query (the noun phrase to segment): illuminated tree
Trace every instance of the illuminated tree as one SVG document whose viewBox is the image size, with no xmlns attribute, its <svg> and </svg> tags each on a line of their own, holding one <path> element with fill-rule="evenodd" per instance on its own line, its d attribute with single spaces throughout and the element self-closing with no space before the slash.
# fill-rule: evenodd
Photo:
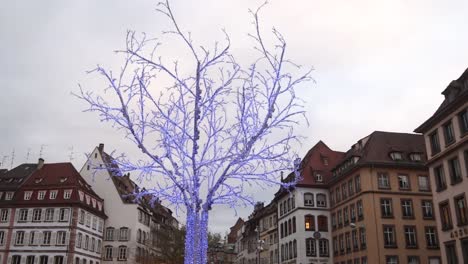
<svg viewBox="0 0 468 264">
<path fill-rule="evenodd" d="M 78 96 L 89 104 L 87 111 L 98 112 L 102 121 L 111 122 L 116 127 L 126 132 L 126 137 L 134 142 L 146 158 L 132 161 L 123 155 L 117 158 L 111 168 L 118 166 L 121 172 L 139 171 L 139 179 L 151 179 L 152 186 L 136 194 L 138 197 L 149 196 L 168 202 L 178 210 L 182 208 L 186 216 L 185 264 L 206 263 L 208 243 L 208 231 L 209 213 L 215 205 L 222 204 L 234 208 L 254 203 L 252 196 L 245 192 L 247 185 L 262 188 L 278 184 L 286 188 L 296 182 L 283 183 L 279 178 L 280 170 L 295 170 L 299 165 L 290 148 L 290 142 L 300 140 L 293 132 L 293 127 L 302 120 L 306 121 L 301 103 L 294 90 L 299 83 L 310 80 L 310 70 L 300 74 L 292 74 L 301 67 L 286 59 L 286 43 L 279 31 L 272 30 L 275 42 L 270 48 L 263 40 L 258 15 L 262 7 L 251 13 L 253 17 L 254 33 L 249 35 L 254 42 L 253 47 L 258 55 L 248 67 L 242 67 L 230 52 L 230 38 L 224 31 L 226 44 L 221 49 L 217 42 L 211 50 L 194 44 L 189 33 L 184 32 L 177 23 L 168 1 L 158 4 L 158 11 L 169 18 L 173 28 L 164 34 L 174 34 L 184 45 L 191 54 L 192 61 L 183 60 L 184 65 L 192 65 L 193 71 L 185 75 L 179 70 L 178 63 L 169 66 L 160 57 L 160 41 L 132 31 L 127 32 L 125 49 L 117 52 L 124 60 L 122 68 L 116 73 L 99 66 L 93 71 L 103 77 L 108 87 L 97 91 L 84 91 L 81 87 Z M 171 79 L 173 84 L 165 87 L 159 82 L 162 75 Z"/>
</svg>

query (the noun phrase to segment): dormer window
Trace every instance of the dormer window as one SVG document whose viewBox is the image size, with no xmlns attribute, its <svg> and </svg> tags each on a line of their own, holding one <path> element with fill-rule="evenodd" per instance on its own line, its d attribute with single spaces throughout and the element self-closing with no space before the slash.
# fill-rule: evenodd
<svg viewBox="0 0 468 264">
<path fill-rule="evenodd" d="M 393 160 L 398 161 L 403 159 L 402 154 L 401 152 L 391 152 L 390 155 Z"/>
<path fill-rule="evenodd" d="M 45 197 L 46 191 L 39 191 L 38 194 L 38 198 L 36 199 L 40 200 L 43 200 Z"/>
<path fill-rule="evenodd" d="M 65 190 L 64 193 L 64 199 L 70 199 L 71 198 L 72 190 Z"/>
<path fill-rule="evenodd" d="M 420 161 L 422 160 L 422 156 L 421 153 L 411 153 L 410 155 L 410 159 L 413 161 Z"/>
<path fill-rule="evenodd" d="M 50 191 L 50 196 L 49 194 L 50 197 L 48 198 L 52 199 L 56 199 L 58 191 L 56 190 L 52 191 Z"/>
<path fill-rule="evenodd" d="M 32 191 L 26 191 L 24 194 L 24 200 L 30 200 L 30 199 L 32 195 Z"/>
<path fill-rule="evenodd" d="M 6 200 L 12 200 L 14 192 L 6 192 L 5 199 Z"/>
<path fill-rule="evenodd" d="M 320 173 L 316 173 L 315 178 L 317 183 L 318 182 L 323 182 L 323 178 L 321 174 Z"/>
</svg>

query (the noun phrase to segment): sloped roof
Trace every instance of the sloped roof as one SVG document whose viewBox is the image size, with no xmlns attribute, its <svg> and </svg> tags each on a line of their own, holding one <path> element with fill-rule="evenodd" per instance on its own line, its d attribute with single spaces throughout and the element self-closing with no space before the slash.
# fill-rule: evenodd
<svg viewBox="0 0 468 264">
<path fill-rule="evenodd" d="M 457 80 L 453 80 L 448 86 L 442 93 L 445 97 L 444 100 L 432 116 L 417 128 L 413 131 L 419 133 L 425 133 L 430 129 L 438 122 L 445 117 L 452 111 L 461 105 L 467 102 L 468 98 L 468 67 L 461 76 Z"/>
<path fill-rule="evenodd" d="M 0 189 L 5 190 L 16 190 L 37 168 L 38 164 L 26 163 L 28 164 L 22 164 L 10 170 L 0 170 Z"/>
</svg>

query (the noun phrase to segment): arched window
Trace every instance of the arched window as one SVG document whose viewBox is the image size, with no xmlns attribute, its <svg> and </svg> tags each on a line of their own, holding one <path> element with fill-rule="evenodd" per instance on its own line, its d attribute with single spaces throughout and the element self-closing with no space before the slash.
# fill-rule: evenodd
<svg viewBox="0 0 468 264">
<path fill-rule="evenodd" d="M 281 223 L 280 226 L 280 238 L 283 238 L 284 234 L 283 236 L 284 233 L 282 232 L 284 232 L 283 227 L 283 223 Z"/>
<path fill-rule="evenodd" d="M 318 226 L 318 231 L 328 232 L 328 220 L 327 216 L 321 215 L 320 214 L 317 218 Z"/>
<path fill-rule="evenodd" d="M 118 253 L 118 260 L 127 260 L 127 247 L 125 246 L 119 246 Z"/>
<path fill-rule="evenodd" d="M 326 239 L 320 239 L 319 242 L 319 256 L 322 257 L 328 257 L 329 255 L 329 241 Z"/>
<path fill-rule="evenodd" d="M 312 193 L 305 193 L 304 196 L 304 205 L 307 206 L 314 206 L 314 197 Z"/>
<path fill-rule="evenodd" d="M 293 217 L 292 220 L 292 233 L 296 233 L 296 217 Z"/>
<path fill-rule="evenodd" d="M 114 240 L 114 228 L 112 227 L 107 227 L 106 230 L 105 236 L 105 240 L 110 241 Z"/>
<path fill-rule="evenodd" d="M 292 198 L 292 209 L 296 208 L 295 207 L 295 195 L 293 195 Z"/>
<path fill-rule="evenodd" d="M 287 211 L 288 213 L 291 209 L 292 202 L 290 196 L 287 200 Z"/>
<path fill-rule="evenodd" d="M 119 240 L 122 241 L 128 241 L 129 239 L 128 234 L 129 229 L 126 227 L 121 227 L 120 229 L 119 236 Z"/>
<path fill-rule="evenodd" d="M 305 230 L 308 231 L 315 231 L 315 217 L 312 215 L 306 215 L 305 218 Z"/>
<path fill-rule="evenodd" d="M 281 261 L 284 261 L 285 260 L 284 255 L 285 257 L 285 253 L 284 244 L 282 244 L 281 247 Z"/>
<path fill-rule="evenodd" d="M 292 257 L 296 258 L 297 256 L 297 241 L 295 240 L 293 240 L 293 252 L 294 256 Z"/>
<path fill-rule="evenodd" d="M 283 215 L 283 205 L 284 204 L 280 203 L 280 216 Z"/>
<path fill-rule="evenodd" d="M 75 257 L 75 264 L 80 264 L 80 258 L 79 257 Z"/>
<path fill-rule="evenodd" d="M 293 245 L 291 240 L 289 243 L 289 259 L 292 259 L 293 257 Z"/>
<path fill-rule="evenodd" d="M 285 247 L 285 260 L 288 260 L 289 252 L 288 244 L 286 242 Z"/>
<path fill-rule="evenodd" d="M 326 195 L 324 194 L 317 194 L 317 206 L 320 207 L 326 207 L 327 205 L 326 199 Z"/>
<path fill-rule="evenodd" d="M 142 233 L 141 229 L 138 229 L 137 234 L 137 242 L 140 243 L 141 243 L 142 239 Z"/>
<path fill-rule="evenodd" d="M 316 245 L 315 240 L 311 238 L 308 238 L 305 240 L 306 244 L 306 256 L 316 256 Z"/>
<path fill-rule="evenodd" d="M 287 210 L 287 203 L 286 199 L 283 203 L 283 207 L 284 213 L 285 215 L 288 211 Z"/>
<path fill-rule="evenodd" d="M 292 221 L 290 218 L 288 221 L 288 234 L 289 236 L 292 232 Z"/>
</svg>

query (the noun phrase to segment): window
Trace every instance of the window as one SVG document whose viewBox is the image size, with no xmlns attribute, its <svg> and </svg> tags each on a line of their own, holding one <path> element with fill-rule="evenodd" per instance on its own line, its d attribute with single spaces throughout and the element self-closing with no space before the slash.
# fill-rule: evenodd
<svg viewBox="0 0 468 264">
<path fill-rule="evenodd" d="M 59 221 L 64 222 L 69 221 L 69 211 L 71 211 L 67 208 L 61 208 L 59 212 Z"/>
<path fill-rule="evenodd" d="M 390 156 L 392 159 L 392 160 L 399 161 L 403 159 L 402 154 L 401 152 L 392 152 L 391 151 Z"/>
<path fill-rule="evenodd" d="M 64 257 L 62 256 L 54 256 L 54 263 L 52 264 L 64 264 Z M 90 263 L 92 264 L 92 262 Z"/>
<path fill-rule="evenodd" d="M 451 183 L 454 184 L 455 184 L 462 181 L 461 171 L 459 162 L 458 158 L 454 158 L 448 161 L 450 171 Z"/>
<path fill-rule="evenodd" d="M 97 226 L 97 217 L 93 216 L 92 219 L 92 229 L 95 230 L 96 230 Z"/>
<path fill-rule="evenodd" d="M 339 237 L 339 241 L 340 253 L 343 254 L 344 254 L 345 250 L 344 240 L 344 236 L 342 233 Z"/>
<path fill-rule="evenodd" d="M 398 256 L 386 256 L 386 262 L 384 263 L 389 264 L 398 264 Z"/>
<path fill-rule="evenodd" d="M 328 232 L 328 219 L 327 217 L 323 215 L 319 215 L 317 218 L 318 226 L 318 231 Z"/>
<path fill-rule="evenodd" d="M 33 192 L 31 191 L 28 191 L 24 192 L 24 200 L 30 200 Z"/>
<path fill-rule="evenodd" d="M 26 260 L 26 264 L 35 264 L 35 256 L 31 255 L 32 256 L 27 256 Z"/>
<path fill-rule="evenodd" d="M 82 233 L 78 233 L 76 246 L 77 248 L 81 248 L 82 242 Z"/>
<path fill-rule="evenodd" d="M 335 229 L 336 227 L 336 214 L 334 213 L 331 215 L 332 229 Z"/>
<path fill-rule="evenodd" d="M 408 262 L 408 264 L 420 264 L 420 261 L 418 256 L 408 256 L 407 260 Z"/>
<path fill-rule="evenodd" d="M 91 245 L 89 249 L 91 249 L 89 250 L 93 252 L 95 251 L 96 241 L 96 240 L 93 236 L 91 239 Z"/>
<path fill-rule="evenodd" d="M 280 216 L 284 215 L 283 214 L 283 206 L 281 202 L 280 204 Z"/>
<path fill-rule="evenodd" d="M 15 192 L 6 192 L 5 196 L 5 200 L 12 200 L 14 193 Z"/>
<path fill-rule="evenodd" d="M 8 220 L 9 213 L 9 209 L 1 209 L 0 216 L 0 221 L 3 222 L 7 222 Z"/>
<path fill-rule="evenodd" d="M 315 231 L 315 220 L 313 215 L 306 215 L 305 218 L 305 230 L 308 231 Z"/>
<path fill-rule="evenodd" d="M 56 190 L 52 191 L 50 191 L 49 198 L 50 199 L 56 199 L 58 191 Z"/>
<path fill-rule="evenodd" d="M 466 108 L 465 110 L 464 110 L 458 114 L 459 120 L 459 124 L 460 130 L 462 135 L 468 132 L 468 112 Z"/>
<path fill-rule="evenodd" d="M 51 231 L 44 231 L 43 234 L 43 245 L 50 245 L 51 243 Z"/>
<path fill-rule="evenodd" d="M 381 172 L 379 173 L 378 174 L 378 187 L 383 189 L 387 189 L 390 188 L 389 177 L 387 173 Z"/>
<path fill-rule="evenodd" d="M 5 231 L 0 231 L 0 245 L 3 245 L 5 241 Z"/>
<path fill-rule="evenodd" d="M 395 227 L 392 225 L 384 225 L 383 228 L 384 242 L 384 246 L 387 247 L 396 247 L 396 240 Z"/>
<path fill-rule="evenodd" d="M 413 218 L 414 216 L 413 211 L 412 200 L 402 199 L 401 202 L 402 212 L 402 216 L 405 218 Z"/>
<path fill-rule="evenodd" d="M 28 217 L 28 209 L 20 209 L 19 213 L 19 217 L 18 222 L 26 222 Z"/>
<path fill-rule="evenodd" d="M 416 248 L 417 246 L 416 227 L 414 226 L 405 226 L 404 229 L 406 245 L 407 248 Z"/>
<path fill-rule="evenodd" d="M 445 248 L 447 260 L 447 264 L 458 264 L 458 257 L 456 251 L 455 241 L 450 241 L 452 242 L 445 243 Z"/>
<path fill-rule="evenodd" d="M 343 223 L 342 211 L 340 210 L 337 211 L 338 224 L 340 227 L 344 224 Z"/>
<path fill-rule="evenodd" d="M 451 121 L 449 121 L 449 122 L 443 125 L 443 129 L 444 133 L 445 144 L 448 145 L 454 142 L 455 140 L 454 135 L 453 126 Z"/>
<path fill-rule="evenodd" d="M 402 189 L 410 189 L 410 184 L 408 175 L 398 175 L 399 188 Z"/>
<path fill-rule="evenodd" d="M 356 220 L 356 209 L 354 204 L 351 204 L 350 207 L 350 213 L 351 221 L 353 224 Z"/>
<path fill-rule="evenodd" d="M 85 220 L 85 216 L 86 214 L 84 210 L 80 210 L 79 215 L 79 222 L 80 224 L 84 224 Z"/>
<path fill-rule="evenodd" d="M 113 254 L 113 250 L 112 246 L 106 246 L 105 249 L 105 257 L 104 255 L 105 260 L 112 260 Z"/>
<path fill-rule="evenodd" d="M 105 240 L 109 241 L 113 241 L 114 239 L 114 228 L 110 227 L 108 227 L 107 229 L 106 227 Z"/>
<path fill-rule="evenodd" d="M 419 177 L 418 175 L 418 181 L 419 191 L 430 191 L 429 179 L 428 176 L 424 176 L 420 175 Z"/>
<path fill-rule="evenodd" d="M 438 135 L 437 130 L 430 134 L 429 137 L 431 148 L 431 154 L 434 155 L 440 152 L 440 147 Z"/>
<path fill-rule="evenodd" d="M 316 243 L 314 239 L 310 238 L 306 238 L 305 243 L 306 241 L 306 256 L 316 256 Z"/>
<path fill-rule="evenodd" d="M 40 256 L 39 260 L 39 264 L 48 264 L 48 256 Z"/>
<path fill-rule="evenodd" d="M 72 190 L 65 190 L 64 193 L 64 199 L 70 199 L 71 198 Z"/>
<path fill-rule="evenodd" d="M 15 237 L 15 245 L 22 245 L 24 244 L 24 240 L 25 232 L 23 231 L 17 231 Z"/>
<path fill-rule="evenodd" d="M 428 226 L 427 227 L 426 225 L 425 230 L 426 246 L 429 248 L 437 248 L 438 246 L 438 242 L 436 230 L 436 227 Z"/>
<path fill-rule="evenodd" d="M 453 228 L 450 213 L 450 209 L 448 201 L 447 201 L 439 204 L 441 218 L 442 230 L 448 230 Z"/>
<path fill-rule="evenodd" d="M 366 232 L 365 228 L 359 228 L 360 238 L 361 245 L 361 249 L 365 249 L 367 244 L 366 236 Z"/>
<path fill-rule="evenodd" d="M 119 240 L 123 241 L 127 241 L 128 239 L 128 228 L 124 227 L 122 228 L 120 228 Z"/>
<path fill-rule="evenodd" d="M 45 221 L 49 222 L 54 220 L 54 208 L 47 208 L 45 212 Z"/>
<path fill-rule="evenodd" d="M 40 191 L 39 190 L 37 199 L 39 200 L 43 200 L 45 198 L 46 192 L 47 191 Z"/>
<path fill-rule="evenodd" d="M 321 174 L 320 173 L 316 173 L 315 178 L 317 183 L 318 182 L 323 182 L 323 178 Z"/>
<path fill-rule="evenodd" d="M 354 195 L 354 186 L 353 179 L 352 179 L 348 181 L 348 192 L 350 196 Z"/>
<path fill-rule="evenodd" d="M 335 193 L 336 195 L 336 201 L 338 204 L 341 200 L 341 191 L 339 187 L 336 187 Z"/>
<path fill-rule="evenodd" d="M 347 188 L 346 183 L 343 183 L 342 186 L 342 197 L 344 201 L 347 197 Z"/>
<path fill-rule="evenodd" d="M 388 198 L 382 198 L 381 201 L 381 211 L 382 217 L 393 217 L 392 202 L 392 200 Z"/>
<path fill-rule="evenodd" d="M 312 193 L 305 193 L 304 196 L 304 205 L 307 206 L 314 206 L 314 197 Z"/>
<path fill-rule="evenodd" d="M 358 230 L 354 229 L 351 234 L 352 238 L 352 242 L 353 248 L 355 251 L 359 249 L 359 245 L 358 240 L 357 231 Z"/>
<path fill-rule="evenodd" d="M 119 249 L 118 260 L 127 260 L 127 247 L 125 246 L 120 246 Z"/>
<path fill-rule="evenodd" d="M 32 221 L 36 222 L 40 222 L 42 219 L 42 209 L 34 209 L 33 212 L 33 217 Z"/>
<path fill-rule="evenodd" d="M 348 207 L 346 207 L 343 209 L 343 214 L 345 227 L 347 224 L 348 226 L 349 220 Z"/>
<path fill-rule="evenodd" d="M 356 193 L 361 191 L 361 186 L 360 175 L 357 175 L 355 178 L 355 187 Z"/>
<path fill-rule="evenodd" d="M 65 245 L 66 243 L 66 232 L 64 231 L 58 231 L 56 237 L 56 245 Z"/>
<path fill-rule="evenodd" d="M 86 218 L 85 223 L 86 226 L 89 227 L 91 226 L 91 215 L 90 213 L 86 213 L 85 218 Z"/>
<path fill-rule="evenodd" d="M 432 201 L 428 200 L 422 200 L 421 203 L 423 215 L 424 220 L 425 219 L 433 219 L 433 206 Z"/>
<path fill-rule="evenodd" d="M 90 236 L 86 235 L 85 236 L 84 242 L 83 249 L 88 249 L 89 245 L 89 237 Z"/>
<path fill-rule="evenodd" d="M 324 194 L 317 194 L 317 206 L 320 207 L 324 207 L 328 206 L 326 204 L 326 195 Z"/>
<path fill-rule="evenodd" d="M 11 264 L 21 264 L 21 256 L 17 255 L 13 255 L 12 258 Z"/>
<path fill-rule="evenodd" d="M 435 189 L 439 192 L 445 189 L 446 189 L 446 182 L 445 178 L 443 165 L 441 165 L 439 166 L 434 168 L 434 175 L 437 189 Z"/>
<path fill-rule="evenodd" d="M 420 162 L 418 161 L 422 161 L 422 154 L 420 153 L 411 153 L 410 156 L 410 160 Z"/>
<path fill-rule="evenodd" d="M 467 206 L 465 196 L 463 193 L 462 195 L 456 196 L 454 199 L 455 208 L 457 217 L 458 226 L 468 225 L 468 211 L 466 207 Z"/>
<path fill-rule="evenodd" d="M 96 252 L 99 253 L 101 253 L 101 240 L 97 240 L 97 248 Z"/>
<path fill-rule="evenodd" d="M 329 243 L 328 239 L 319 239 L 319 256 L 322 257 L 328 257 L 329 255 Z"/>
<path fill-rule="evenodd" d="M 346 252 L 350 252 L 351 250 L 351 242 L 350 233 L 348 232 L 346 233 L 345 234 L 345 238 L 346 248 Z"/>
<path fill-rule="evenodd" d="M 358 220 L 362 220 L 363 218 L 363 207 L 362 200 L 358 200 L 356 204 L 357 208 L 357 210 Z"/>
</svg>

